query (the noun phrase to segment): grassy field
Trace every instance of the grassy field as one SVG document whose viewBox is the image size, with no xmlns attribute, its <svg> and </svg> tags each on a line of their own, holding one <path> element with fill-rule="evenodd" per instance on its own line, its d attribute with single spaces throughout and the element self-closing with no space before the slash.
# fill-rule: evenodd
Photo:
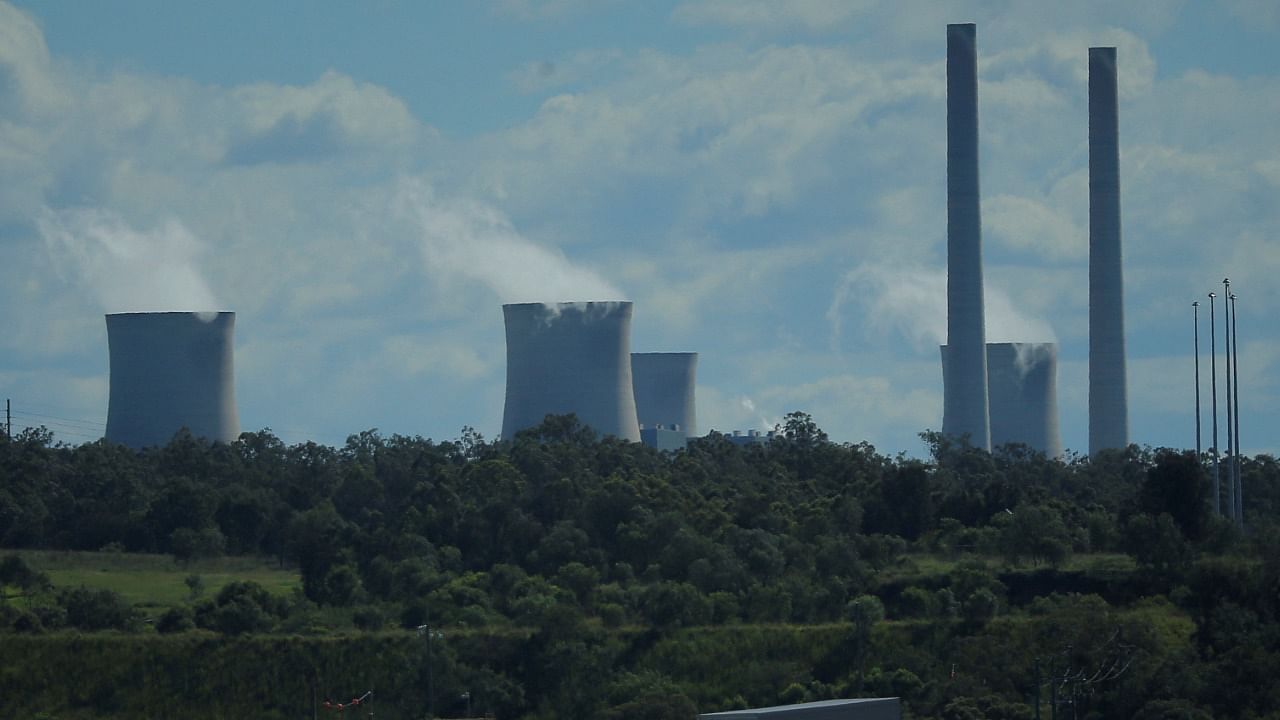
<svg viewBox="0 0 1280 720">
<path fill-rule="evenodd" d="M 232 581 L 253 580 L 274 594 L 287 595 L 300 586 L 300 576 L 296 569 L 282 569 L 272 559 L 232 557 L 193 561 L 184 566 L 176 562 L 172 556 L 128 553 L 12 550 L 1 550 L 0 555 L 16 554 L 34 569 L 45 572 L 57 588 L 84 586 L 95 589 L 108 589 L 120 594 L 127 602 L 144 609 L 161 609 L 182 604 L 193 598 L 185 579 L 193 575 L 199 576 L 203 584 L 202 596 L 211 596 Z"/>
<path fill-rule="evenodd" d="M 886 569 L 877 577 L 880 581 L 899 579 L 904 579 L 947 574 L 954 570 L 958 564 L 978 562 L 994 572 L 1005 570 L 1034 570 L 1048 565 L 1036 565 L 1028 561 L 1015 565 L 1010 565 L 1001 558 L 967 553 L 951 555 L 913 553 L 904 555 L 896 565 Z M 1116 553 L 1077 553 L 1070 556 L 1057 568 L 1066 571 L 1081 571 L 1096 574 L 1126 574 L 1135 571 L 1136 565 L 1131 557 Z"/>
</svg>

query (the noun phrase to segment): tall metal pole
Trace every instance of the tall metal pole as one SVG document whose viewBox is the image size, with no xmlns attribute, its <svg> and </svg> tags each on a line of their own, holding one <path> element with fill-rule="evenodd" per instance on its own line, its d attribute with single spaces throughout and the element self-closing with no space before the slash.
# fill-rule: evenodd
<svg viewBox="0 0 1280 720">
<path fill-rule="evenodd" d="M 1196 456 L 1199 463 L 1202 451 L 1201 432 L 1200 382 L 1199 352 L 1198 345 L 1198 311 L 1199 303 L 1196 301 L 1192 303 L 1194 320 L 1194 328 L 1195 382 L 1195 422 Z"/>
<path fill-rule="evenodd" d="M 1228 517 L 1234 519 L 1236 514 L 1235 487 L 1233 470 L 1234 464 L 1233 420 L 1232 373 L 1231 359 L 1232 345 L 1230 332 L 1231 318 L 1228 300 L 1230 296 L 1230 279 L 1225 277 L 1223 281 L 1224 289 L 1224 360 L 1226 419 L 1227 458 L 1227 487 Z"/>
<path fill-rule="evenodd" d="M 1212 447 L 1213 465 L 1214 507 L 1215 513 L 1221 514 L 1221 500 L 1218 449 L 1217 399 L 1216 392 L 1216 354 L 1215 293 L 1209 293 L 1211 312 L 1211 395 L 1212 417 Z"/>
<path fill-rule="evenodd" d="M 1239 349 L 1238 336 L 1236 330 L 1236 321 L 1237 315 L 1235 305 L 1236 295 L 1232 293 L 1229 297 L 1232 309 L 1232 339 L 1234 351 L 1233 360 L 1233 374 L 1235 378 L 1234 392 L 1236 393 L 1235 402 L 1235 423 L 1234 434 L 1235 448 L 1234 455 L 1235 465 L 1234 469 L 1236 490 L 1236 517 L 1238 526 L 1243 528 L 1243 512 L 1240 443 L 1240 432 L 1239 428 L 1240 406 L 1238 394 L 1240 384 L 1238 370 L 1238 359 Z"/>
</svg>

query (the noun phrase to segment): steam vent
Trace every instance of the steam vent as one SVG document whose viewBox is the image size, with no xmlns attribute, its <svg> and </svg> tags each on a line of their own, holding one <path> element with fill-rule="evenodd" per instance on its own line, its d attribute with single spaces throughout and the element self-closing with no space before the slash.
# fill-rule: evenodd
<svg viewBox="0 0 1280 720">
<path fill-rule="evenodd" d="M 106 314 L 110 365 L 109 404 L 105 439 L 135 448 L 166 445 L 183 426 L 195 436 L 227 443 L 237 439 L 240 431 L 234 389 L 233 346 L 235 312 L 160 312 Z"/>
<path fill-rule="evenodd" d="M 1121 237 L 1116 48 L 1096 47 L 1088 50 L 1089 219 L 1090 224 L 1089 257 L 1089 454 L 1094 455 L 1103 450 L 1125 448 L 1128 443 L 1128 429 Z"/>
<path fill-rule="evenodd" d="M 697 353 L 686 352 L 682 353 L 633 353 L 631 357 L 633 385 L 638 419 L 642 426 L 649 428 L 660 426 L 679 430 L 687 437 L 696 437 L 696 418 L 695 397 Z"/>
<path fill-rule="evenodd" d="M 630 328 L 633 306 L 631 302 L 585 302 L 552 304 L 504 304 L 507 351 L 507 382 L 502 437 L 510 440 L 518 431 L 541 424 L 547 414 L 573 414 L 598 433 L 636 442 L 640 439 L 632 381 L 630 346 Z"/>
<path fill-rule="evenodd" d="M 948 309 L 947 342 L 950 349 L 950 369 L 944 371 L 944 434 L 957 437 L 966 436 L 974 447 L 990 450 L 991 445 L 985 341 L 979 178 L 976 30 L 974 24 L 949 24 L 947 28 L 947 192 L 948 273 L 947 296 Z"/>
</svg>

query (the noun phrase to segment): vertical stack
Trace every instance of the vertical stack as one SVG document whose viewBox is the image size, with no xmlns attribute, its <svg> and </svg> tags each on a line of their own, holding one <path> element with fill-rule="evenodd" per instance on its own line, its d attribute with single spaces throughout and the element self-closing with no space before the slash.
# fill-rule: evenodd
<svg viewBox="0 0 1280 720">
<path fill-rule="evenodd" d="M 991 445 L 985 337 L 979 182 L 976 29 L 974 24 L 949 24 L 947 28 L 947 86 L 948 300 L 947 380 L 944 384 L 943 434 L 959 437 L 967 436 L 972 446 L 989 450 Z"/>
<path fill-rule="evenodd" d="M 1107 449 L 1122 449 L 1128 445 L 1128 428 L 1122 274 L 1116 49 L 1112 47 L 1095 47 L 1088 50 L 1090 249 L 1089 265 L 1089 452 L 1091 456 Z"/>
</svg>

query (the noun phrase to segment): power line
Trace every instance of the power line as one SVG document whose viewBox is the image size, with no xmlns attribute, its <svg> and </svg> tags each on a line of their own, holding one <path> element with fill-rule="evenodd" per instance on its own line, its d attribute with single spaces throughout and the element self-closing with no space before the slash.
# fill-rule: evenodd
<svg viewBox="0 0 1280 720">
<path fill-rule="evenodd" d="M 78 423 L 102 426 L 105 424 L 99 421 L 79 419 L 43 414 L 19 409 L 18 413 L 26 416 L 56 420 L 74 423 Z"/>
</svg>

